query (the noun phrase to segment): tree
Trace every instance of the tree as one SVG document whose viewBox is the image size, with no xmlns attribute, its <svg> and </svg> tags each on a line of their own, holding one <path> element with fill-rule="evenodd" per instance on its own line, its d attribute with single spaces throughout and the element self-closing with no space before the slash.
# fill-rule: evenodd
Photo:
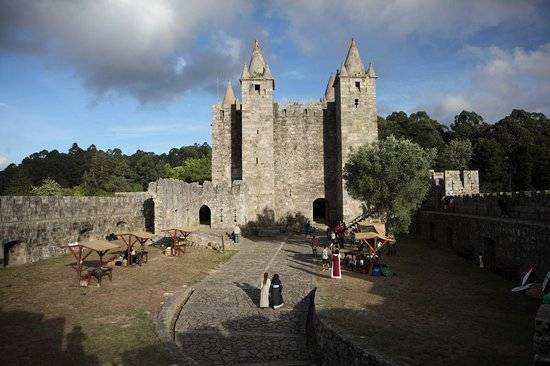
<svg viewBox="0 0 550 366">
<path fill-rule="evenodd" d="M 205 181 L 211 179 L 211 156 L 206 156 L 208 157 L 197 159 L 187 159 L 182 165 L 172 168 L 168 169 L 168 176 L 172 178 L 179 179 L 183 180 L 187 182 L 197 182 L 201 183 Z"/>
<path fill-rule="evenodd" d="M 453 140 L 443 148 L 439 155 L 439 160 L 438 164 L 441 169 L 446 170 L 463 170 L 468 168 L 468 165 L 471 160 L 473 155 L 473 151 L 472 144 L 470 140 L 462 139 L 456 139 L 458 140 Z"/>
<path fill-rule="evenodd" d="M 42 184 L 39 186 L 32 186 L 31 190 L 31 194 L 35 196 L 63 196 L 63 188 L 53 179 L 48 178 L 43 180 Z"/>
<path fill-rule="evenodd" d="M 363 146 L 350 154 L 349 159 L 344 168 L 344 177 L 346 181 L 346 189 L 353 198 L 363 201 L 370 213 L 379 213 L 386 218 L 386 224 L 390 232 L 397 233 L 407 232 L 413 211 L 418 207 L 428 192 L 430 185 L 430 174 L 429 170 L 433 164 L 436 154 L 435 149 L 425 149 L 410 141 L 391 136 L 386 139 Z"/>
<path fill-rule="evenodd" d="M 458 139 L 468 139 L 472 141 L 481 137 L 485 136 L 489 129 L 489 125 L 483 121 L 483 117 L 474 112 L 468 111 L 463 110 L 459 115 L 455 116 L 454 123 L 450 126 L 452 133 L 453 138 Z"/>
</svg>

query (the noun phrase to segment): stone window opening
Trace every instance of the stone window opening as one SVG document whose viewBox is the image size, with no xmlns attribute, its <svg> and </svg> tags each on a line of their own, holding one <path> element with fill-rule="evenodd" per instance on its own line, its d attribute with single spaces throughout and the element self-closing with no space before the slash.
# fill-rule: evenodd
<svg viewBox="0 0 550 366">
<path fill-rule="evenodd" d="M 221 114 L 221 119 L 224 119 L 224 112 L 222 109 Z"/>
<path fill-rule="evenodd" d="M 256 156 L 256 164 L 260 163 L 259 162 L 258 158 Z"/>
<path fill-rule="evenodd" d="M 361 90 L 360 82 L 358 81 L 356 81 L 355 84 L 356 89 L 359 91 Z"/>
<path fill-rule="evenodd" d="M 236 224 L 237 220 L 237 214 L 236 209 L 232 210 L 234 211 L 234 221 Z"/>
<path fill-rule="evenodd" d="M 304 111 L 305 115 L 308 115 L 308 110 L 307 107 Z"/>
<path fill-rule="evenodd" d="M 86 224 L 79 232 L 78 238 L 78 242 L 80 242 L 85 241 L 90 239 L 92 230 L 93 230 L 93 226 L 90 224 Z"/>
<path fill-rule="evenodd" d="M 256 93 L 256 94 L 260 95 L 260 85 L 258 84 L 254 84 L 254 89 Z"/>
<path fill-rule="evenodd" d="M 354 104 L 356 109 L 358 107 L 359 103 L 359 99 L 355 99 Z"/>
<path fill-rule="evenodd" d="M 257 131 L 257 134 L 259 134 L 259 128 Z"/>
</svg>

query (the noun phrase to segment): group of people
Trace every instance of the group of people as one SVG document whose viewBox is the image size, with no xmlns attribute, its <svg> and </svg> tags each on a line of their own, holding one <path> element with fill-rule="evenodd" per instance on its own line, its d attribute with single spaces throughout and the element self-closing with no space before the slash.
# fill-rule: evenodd
<svg viewBox="0 0 550 366">
<path fill-rule="evenodd" d="M 265 272 L 262 280 L 260 284 L 260 308 L 265 308 L 272 307 L 273 309 L 277 309 L 283 306 L 284 304 L 282 293 L 283 286 L 280 279 L 278 274 L 274 274 L 273 278 L 270 281 L 268 272 Z"/>
</svg>

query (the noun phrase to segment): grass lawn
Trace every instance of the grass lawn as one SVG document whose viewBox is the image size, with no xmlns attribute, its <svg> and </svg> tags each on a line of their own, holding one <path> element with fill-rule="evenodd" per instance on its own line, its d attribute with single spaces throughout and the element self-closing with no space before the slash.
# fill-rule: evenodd
<svg viewBox="0 0 550 366">
<path fill-rule="evenodd" d="M 0 364 L 40 364 L 61 365 L 73 364 L 86 365 L 104 364 L 121 365 L 167 365 L 171 362 L 163 351 L 154 331 L 152 320 L 156 315 L 164 298 L 164 294 L 195 283 L 232 256 L 236 251 L 226 251 L 223 255 L 208 249 L 192 248 L 182 257 L 164 257 L 158 248 L 149 247 L 149 262 L 141 267 L 114 267 L 112 283 L 104 276 L 102 287 L 96 287 L 93 279 L 91 287 L 81 288 L 77 286 L 76 272 L 68 265 L 75 262 L 72 254 L 0 271 Z M 88 259 L 96 260 L 97 256 L 93 253 Z"/>
<path fill-rule="evenodd" d="M 342 280 L 336 280 L 325 277 L 328 272 L 319 272 L 318 285 L 321 290 L 321 300 L 325 308 L 320 312 L 321 316 L 328 318 L 352 334 L 365 348 L 373 350 L 399 363 L 414 365 L 532 365 L 532 342 L 534 330 L 534 319 L 540 301 L 524 295 L 511 293 L 510 289 L 517 284 L 480 268 L 456 255 L 448 249 L 434 243 L 410 239 L 404 239 L 399 242 L 398 257 L 383 256 L 383 260 L 397 276 L 391 277 L 374 277 L 344 271 Z"/>
</svg>

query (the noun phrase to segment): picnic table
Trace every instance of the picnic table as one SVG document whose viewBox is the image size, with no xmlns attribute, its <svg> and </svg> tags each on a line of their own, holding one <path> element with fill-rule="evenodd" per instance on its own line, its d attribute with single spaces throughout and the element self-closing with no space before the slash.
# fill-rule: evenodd
<svg viewBox="0 0 550 366">
<path fill-rule="evenodd" d="M 102 268 L 103 262 L 103 256 L 110 250 L 119 248 L 118 244 L 104 240 L 98 239 L 100 240 L 91 240 L 64 246 L 64 248 L 69 248 L 71 252 L 77 261 L 76 265 L 72 265 L 77 273 L 78 277 L 78 283 L 82 278 L 82 264 L 85 259 L 93 252 L 97 253 L 99 257 L 99 264 L 98 268 Z"/>
<path fill-rule="evenodd" d="M 171 255 L 174 256 L 178 255 L 178 253 L 185 253 L 185 249 L 187 245 L 188 238 L 195 229 L 190 227 L 177 227 L 173 228 L 170 228 L 162 231 L 164 232 L 168 232 L 171 238 L 172 242 L 171 251 Z"/>
<path fill-rule="evenodd" d="M 149 240 L 153 238 L 153 236 L 151 233 L 139 231 L 132 231 L 128 232 L 124 232 L 115 234 L 126 247 L 127 249 L 127 265 L 132 265 L 132 251 L 135 244 L 138 243 L 141 245 L 141 249 L 143 253 L 143 247 L 145 243 Z M 147 263 L 147 256 L 145 261 Z"/>
</svg>

